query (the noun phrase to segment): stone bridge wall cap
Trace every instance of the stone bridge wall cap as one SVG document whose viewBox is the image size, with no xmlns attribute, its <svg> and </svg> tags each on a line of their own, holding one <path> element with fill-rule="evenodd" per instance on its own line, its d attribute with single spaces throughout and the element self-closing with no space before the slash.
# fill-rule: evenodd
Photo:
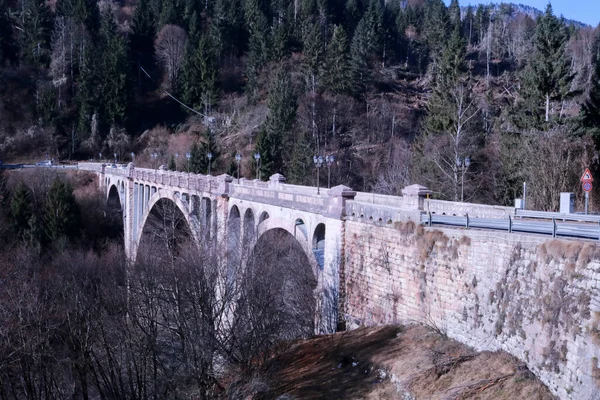
<svg viewBox="0 0 600 400">
<path fill-rule="evenodd" d="M 426 187 L 418 184 L 413 184 L 402 189 L 402 194 L 405 195 L 413 195 L 426 196 L 424 195 L 429 194 L 434 193 Z"/>
<path fill-rule="evenodd" d="M 352 190 L 350 187 L 343 185 L 337 185 L 339 186 L 332 187 L 328 192 L 330 197 L 342 196 L 345 197 L 353 197 L 356 195 L 356 191 Z"/>
<path fill-rule="evenodd" d="M 277 173 L 273 175 L 268 179 L 272 182 L 278 183 L 282 183 L 286 182 L 286 177 L 281 174 Z"/>
<path fill-rule="evenodd" d="M 231 182 L 233 181 L 233 177 L 227 174 L 222 174 L 217 176 L 217 178 L 218 178 L 225 181 L 226 182 Z"/>
</svg>

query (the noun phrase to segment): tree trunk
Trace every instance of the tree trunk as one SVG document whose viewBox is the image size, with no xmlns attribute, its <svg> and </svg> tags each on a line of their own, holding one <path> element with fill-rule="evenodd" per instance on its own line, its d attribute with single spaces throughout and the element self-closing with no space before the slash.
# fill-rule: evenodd
<svg viewBox="0 0 600 400">
<path fill-rule="evenodd" d="M 546 108 L 545 121 L 548 122 L 549 122 L 549 118 L 550 104 L 550 96 L 547 92 L 546 97 Z"/>
</svg>

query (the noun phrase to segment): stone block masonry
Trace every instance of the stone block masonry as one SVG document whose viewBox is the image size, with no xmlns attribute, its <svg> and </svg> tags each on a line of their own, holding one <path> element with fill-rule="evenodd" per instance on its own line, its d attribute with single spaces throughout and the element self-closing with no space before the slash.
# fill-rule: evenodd
<svg viewBox="0 0 600 400">
<path fill-rule="evenodd" d="M 561 399 L 600 399 L 600 249 L 595 243 L 578 241 L 556 240 L 530 235 L 508 234 L 490 231 L 422 228 L 410 222 L 391 225 L 366 224 L 349 217 L 345 223 L 345 296 L 344 312 L 349 326 L 420 322 L 438 328 L 449 336 L 480 350 L 503 350 L 521 359 Z"/>
</svg>

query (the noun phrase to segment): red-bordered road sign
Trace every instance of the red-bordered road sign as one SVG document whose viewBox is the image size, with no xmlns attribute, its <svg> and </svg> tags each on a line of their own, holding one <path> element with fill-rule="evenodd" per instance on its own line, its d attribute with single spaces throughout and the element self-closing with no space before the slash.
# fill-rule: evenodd
<svg viewBox="0 0 600 400">
<path fill-rule="evenodd" d="M 581 182 L 593 182 L 593 180 L 594 180 L 590 171 L 587 167 L 584 173 L 580 179 Z"/>
<path fill-rule="evenodd" d="M 593 188 L 592 182 L 588 181 L 584 181 L 586 182 L 583 182 L 582 187 L 584 191 L 589 193 L 590 192 L 592 191 L 592 186 Z"/>
</svg>

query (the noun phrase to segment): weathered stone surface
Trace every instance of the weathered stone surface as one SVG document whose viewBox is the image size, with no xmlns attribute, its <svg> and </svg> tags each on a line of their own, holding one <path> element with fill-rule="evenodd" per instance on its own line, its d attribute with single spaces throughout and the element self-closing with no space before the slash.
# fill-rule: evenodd
<svg viewBox="0 0 600 400">
<path fill-rule="evenodd" d="M 345 314 L 353 326 L 398 323 L 419 322 L 435 326 L 447 332 L 449 336 L 481 350 L 504 350 L 518 357 L 562 399 L 600 399 L 600 309 L 600 294 L 596 279 L 600 266 L 598 258 L 600 252 L 595 244 L 578 241 L 549 240 L 543 237 L 471 230 L 407 228 L 369 225 L 356 221 L 347 221 L 345 229 L 346 244 L 345 255 L 346 297 Z"/>
</svg>

